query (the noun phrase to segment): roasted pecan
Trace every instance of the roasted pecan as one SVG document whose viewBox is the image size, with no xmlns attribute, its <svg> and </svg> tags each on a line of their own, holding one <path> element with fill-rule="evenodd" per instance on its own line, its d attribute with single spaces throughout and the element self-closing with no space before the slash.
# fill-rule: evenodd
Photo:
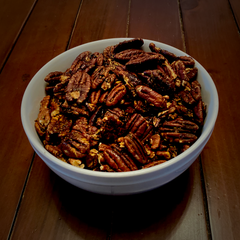
<svg viewBox="0 0 240 240">
<path fill-rule="evenodd" d="M 132 116 L 126 124 L 126 129 L 133 133 L 133 134 L 141 140 L 144 140 L 150 133 L 152 129 L 152 127 L 148 121 L 142 116 L 139 114 L 136 113 L 132 115 Z"/>
<path fill-rule="evenodd" d="M 98 150 L 97 150 L 93 148 L 94 149 L 90 149 L 89 153 L 86 158 L 85 164 L 87 168 L 91 169 L 95 169 L 93 168 L 97 167 L 98 163 L 98 152 L 99 154 Z"/>
<path fill-rule="evenodd" d="M 201 86 L 197 80 L 196 80 L 192 82 L 191 85 L 191 93 L 194 99 L 197 101 L 201 100 Z"/>
<path fill-rule="evenodd" d="M 96 59 L 93 59 L 92 61 L 92 55 L 90 51 L 85 51 L 77 56 L 77 57 L 73 62 L 69 70 L 70 72 L 74 73 L 80 70 L 81 71 L 89 72 L 91 69 L 95 67 L 96 63 Z"/>
<path fill-rule="evenodd" d="M 177 59 L 177 56 L 174 54 L 166 50 L 164 50 L 158 47 L 156 47 L 154 43 L 150 43 L 149 46 L 150 50 L 153 52 L 159 53 L 161 54 L 171 62 Z"/>
<path fill-rule="evenodd" d="M 140 163 L 142 164 L 146 164 L 148 161 L 143 144 L 141 142 L 134 134 L 131 133 L 124 137 L 124 142 L 126 147 L 128 151 L 133 157 L 136 160 Z"/>
<path fill-rule="evenodd" d="M 114 46 L 114 50 L 113 50 L 115 54 L 118 53 L 127 49 L 136 49 L 140 48 L 143 44 L 144 43 L 143 39 L 139 38 L 135 38 L 133 39 L 127 40 L 119 43 Z"/>
<path fill-rule="evenodd" d="M 150 168 L 151 167 L 156 166 L 165 162 L 167 161 L 165 160 L 156 160 L 158 161 L 154 161 L 147 164 L 143 166 L 142 165 L 142 169 Z"/>
<path fill-rule="evenodd" d="M 53 71 L 55 72 L 51 72 L 44 78 L 44 82 L 45 81 L 50 85 L 55 85 L 61 81 L 61 77 L 63 74 L 63 72 L 59 71 Z"/>
<path fill-rule="evenodd" d="M 68 160 L 69 164 L 70 164 L 77 167 L 81 168 L 85 168 L 85 167 L 84 163 L 80 160 L 79 159 L 69 158 Z"/>
<path fill-rule="evenodd" d="M 121 156 L 117 152 L 110 148 L 108 148 L 104 151 L 103 156 L 104 154 L 104 158 L 111 168 L 118 172 L 125 171 L 130 171 L 130 170 L 123 160 Z"/>
<path fill-rule="evenodd" d="M 192 67 L 190 68 L 194 67 L 195 63 L 194 59 L 192 57 L 186 56 L 179 56 L 178 59 L 182 61 L 186 68 L 187 67 Z"/>
<path fill-rule="evenodd" d="M 203 125 L 204 119 L 205 117 L 206 107 L 202 100 L 201 100 L 196 104 L 198 105 L 194 106 L 193 110 L 196 117 L 197 122 L 201 125 Z"/>
<path fill-rule="evenodd" d="M 118 53 L 114 56 L 115 59 L 122 62 L 126 62 L 130 60 L 130 59 L 134 59 L 140 57 L 146 53 L 143 50 L 139 49 L 128 49 L 123 51 L 122 51 Z"/>
<path fill-rule="evenodd" d="M 136 93 L 137 91 L 138 96 L 144 99 L 152 106 L 159 107 L 157 108 L 162 108 L 166 107 L 166 101 L 161 94 L 160 94 L 156 92 L 152 89 L 146 86 L 142 85 L 138 85 L 136 88 Z"/>
<path fill-rule="evenodd" d="M 87 97 L 88 93 L 90 90 L 91 83 L 90 78 L 90 77 L 87 73 L 79 71 L 72 75 L 72 76 L 66 88 L 66 100 L 72 102 L 70 101 L 76 100 L 78 104 L 83 102 Z"/>
<path fill-rule="evenodd" d="M 57 146 L 51 145 L 46 144 L 45 146 L 46 150 L 52 154 L 59 159 L 65 162 L 67 162 L 63 157 L 63 153 L 61 149 Z"/>
<path fill-rule="evenodd" d="M 114 106 L 123 98 L 127 91 L 126 92 L 126 87 L 121 83 L 117 85 L 111 90 L 111 91 L 108 96 L 106 100 L 106 105 L 110 107 L 113 106 Z"/>
<path fill-rule="evenodd" d="M 132 94 L 134 98 L 136 95 L 135 86 L 136 88 L 136 86 L 141 84 L 142 83 L 141 80 L 138 79 L 136 74 L 121 70 L 116 70 L 115 72 L 117 76 L 121 77 L 125 83 L 126 86 Z"/>
<path fill-rule="evenodd" d="M 66 138 L 61 142 L 60 146 L 65 155 L 71 158 L 75 158 L 80 159 L 84 157 L 88 154 L 90 149 L 90 145 L 89 141 L 85 138 L 83 136 L 79 131 L 73 130 L 72 130 Z"/>
<path fill-rule="evenodd" d="M 184 63 L 180 60 L 176 60 L 178 61 L 174 61 L 171 65 L 178 77 L 181 81 L 182 82 L 186 81 L 188 82 L 189 80 L 187 75 L 186 70 Z"/>
<path fill-rule="evenodd" d="M 151 54 L 153 55 L 147 54 L 146 54 L 142 56 L 137 58 L 130 59 L 126 64 L 126 66 L 127 70 L 135 72 L 142 72 L 147 69 L 156 68 L 158 63 L 161 59 L 161 55 L 157 54 Z"/>
<path fill-rule="evenodd" d="M 38 116 L 36 121 L 35 122 L 35 127 L 39 135 L 42 136 L 45 134 L 47 127 L 51 119 L 51 112 L 49 108 L 48 107 L 50 103 L 50 96 L 48 95 L 43 98 L 40 104 L 40 108 Z"/>
<path fill-rule="evenodd" d="M 168 160 L 171 158 L 171 155 L 169 151 L 157 151 L 156 154 L 158 158 L 162 158 Z"/>
<path fill-rule="evenodd" d="M 185 144 L 190 144 L 194 143 L 197 139 L 197 136 L 195 134 L 189 133 L 170 132 L 162 132 L 161 135 L 163 136 L 166 141 L 178 143 Z"/>
<path fill-rule="evenodd" d="M 165 121 L 160 129 L 161 131 L 184 132 L 188 132 L 195 133 L 199 130 L 199 126 L 195 123 L 191 121 L 182 119 L 183 118 L 177 118 L 177 119 L 170 121 Z"/>
<path fill-rule="evenodd" d="M 154 150 L 159 148 L 160 144 L 161 138 L 159 134 L 155 134 L 151 136 L 150 139 L 151 149 L 153 149 Z"/>
<path fill-rule="evenodd" d="M 114 74 L 109 74 L 105 79 L 103 83 L 101 85 L 101 89 L 103 89 L 105 91 L 112 88 L 112 86 L 114 83 L 116 79 L 116 75 Z"/>
<path fill-rule="evenodd" d="M 51 117 L 51 119 L 50 123 L 49 123 L 47 128 L 47 132 L 49 135 L 49 137 L 53 136 L 54 137 L 53 135 L 57 135 L 59 138 L 63 137 L 68 134 L 72 125 L 72 120 L 67 118 L 67 117 L 61 114 L 60 114 L 53 117 Z"/>
<path fill-rule="evenodd" d="M 186 68 L 186 73 L 189 80 L 190 81 L 192 81 L 196 79 L 198 73 L 198 69 L 195 67 L 193 68 Z"/>
<path fill-rule="evenodd" d="M 147 76 L 149 77 L 147 80 L 150 86 L 157 90 L 157 91 L 165 94 L 167 93 L 174 92 L 175 90 L 175 83 L 174 79 L 177 77 L 173 76 L 170 77 L 168 77 L 164 71 L 159 69 L 154 69 L 156 70 L 147 70 L 142 73 L 142 76 Z"/>
<path fill-rule="evenodd" d="M 195 105 L 196 103 L 195 99 L 193 98 L 191 89 L 186 89 L 179 92 L 180 99 L 181 98 L 183 101 L 185 103 L 188 105 Z"/>
<path fill-rule="evenodd" d="M 80 107 L 75 103 L 76 104 L 72 104 L 68 105 L 70 104 L 65 100 L 63 104 L 61 106 L 61 112 L 64 114 L 69 114 L 75 116 L 89 116 L 89 112 L 87 108 L 85 106 L 81 105 Z"/>
</svg>

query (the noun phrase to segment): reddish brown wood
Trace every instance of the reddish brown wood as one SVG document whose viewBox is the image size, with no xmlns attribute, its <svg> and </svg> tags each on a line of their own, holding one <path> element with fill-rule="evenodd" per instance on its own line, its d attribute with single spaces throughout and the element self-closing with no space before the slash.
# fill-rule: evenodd
<svg viewBox="0 0 240 240">
<path fill-rule="evenodd" d="M 160 1 L 156 0 L 152 1 L 142 0 L 132 0 L 131 4 L 129 24 L 129 37 L 140 37 L 144 38 L 159 41 L 171 45 L 180 49 L 184 51 L 184 45 L 183 41 L 180 17 L 178 1 L 174 0 L 166 1 Z"/>
<path fill-rule="evenodd" d="M 239 204 L 240 194 L 238 148 L 240 141 L 238 136 L 240 115 L 238 108 L 239 71 L 238 60 L 240 49 L 238 26 L 238 3 L 234 0 L 215 0 L 211 1 L 201 0 L 159 1 L 129 0 L 99 1 L 89 0 L 81 1 L 77 0 L 71 1 L 39 0 L 24 28 L 0 76 L 0 102 L 1 116 L 0 187 L 0 225 L 1 239 L 7 239 L 13 222 L 14 227 L 9 238 L 16 239 L 151 239 L 240 239 L 240 232 L 238 227 L 240 216 Z M 209 72 L 213 78 L 218 89 L 220 101 L 220 111 L 214 132 L 201 157 L 204 173 L 202 177 L 200 158 L 184 173 L 176 179 L 162 187 L 145 193 L 129 196 L 104 196 L 86 192 L 67 183 L 54 174 L 37 156 L 35 157 L 25 189 L 21 198 L 22 191 L 34 153 L 22 129 L 19 110 L 23 92 L 31 78 L 41 66 L 68 47 L 73 47 L 83 43 L 105 38 L 126 36 L 147 38 L 163 42 L 184 50 L 186 45 L 187 52 L 197 59 Z M 14 32 L 16 37 L 16 26 L 11 27 L 7 39 Z M 205 200 L 204 186 L 208 192 Z M 76 25 L 73 24 L 77 17 Z"/>
<path fill-rule="evenodd" d="M 30 235 L 32 239 L 79 239 L 79 235 L 90 239 L 106 239 L 109 230 L 111 217 L 107 207 L 107 202 L 109 199 L 99 195 L 92 195 L 76 188 L 66 183 L 50 171 L 37 157 L 35 160 L 21 206 L 12 236 L 12 239 L 24 239 Z M 70 46 L 72 47 L 88 41 L 96 40 L 100 38 L 105 38 L 125 36 L 128 10 L 128 1 L 84 1 L 81 6 L 81 10 L 78 16 L 78 22 L 75 27 L 75 31 Z M 41 57 L 41 62 L 47 62 L 56 54 L 54 46 L 58 44 L 60 51 L 65 47 L 71 32 L 58 32 L 58 26 L 62 26 L 63 22 L 58 23 L 59 19 L 52 19 L 53 16 L 61 13 L 61 17 L 65 16 L 61 21 L 65 21 L 67 17 L 65 12 L 76 11 L 70 16 L 75 17 L 77 6 L 73 6 L 68 5 L 69 9 L 62 5 L 63 13 L 59 9 L 55 9 L 56 13 L 50 12 L 43 12 L 44 3 L 40 2 L 35 9 L 23 35 L 29 36 L 34 30 L 38 23 L 40 28 L 45 26 L 48 20 L 49 24 L 46 33 L 40 38 L 43 32 L 36 36 L 34 42 L 42 43 L 44 50 L 38 50 Z M 43 14 L 47 21 L 41 24 L 36 19 Z M 95 12 L 99 14 L 91 21 L 85 21 Z M 55 30 L 56 38 L 50 40 L 49 34 Z M 32 56 L 37 55 L 34 54 L 36 50 L 33 46 L 30 50 Z M 124 20 L 124 15 L 126 20 L 120 23 L 115 19 L 118 17 Z M 94 30 L 103 28 L 99 35 Z M 94 29 L 93 33 L 88 29 Z M 48 53 L 45 57 L 46 50 Z M 51 25 L 56 23 L 56 26 Z M 33 62 L 34 69 L 36 69 Z"/>
<path fill-rule="evenodd" d="M 113 222 L 112 239 L 116 240 L 125 239 L 130 239 L 135 240 L 140 239 L 153 240 L 158 239 L 162 240 L 167 239 L 208 239 L 207 227 L 206 225 L 205 212 L 203 204 L 203 198 L 200 179 L 199 161 L 197 160 L 187 171 L 171 182 L 163 186 L 152 191 L 137 195 L 121 197 L 115 199 L 111 206 L 113 205 Z"/>
<path fill-rule="evenodd" d="M 240 28 L 240 1 L 236 0 L 229 0 L 229 2 L 231 6 L 231 8 L 233 12 L 234 17 L 238 25 L 238 28 Z"/>
<path fill-rule="evenodd" d="M 93 41 L 101 39 L 121 37 L 126 37 L 128 16 L 129 0 L 111 0 L 113 1 L 103 0 L 100 2 L 97 0 L 87 0 L 82 3 L 78 19 L 73 36 L 71 40 L 71 48 L 84 43 Z"/>
<path fill-rule="evenodd" d="M 79 1 L 71 1 L 71 5 L 66 1 L 38 1 L 36 6 L 13 50 L 0 76 L 0 107 L 1 111 L 0 138 L 0 144 L 1 148 L 0 155 L 0 174 L 1 178 L 0 185 L 0 191 L 1 195 L 0 202 L 0 225 L 1 239 L 7 239 L 17 208 L 33 155 L 33 151 L 29 143 L 23 130 L 20 118 L 20 108 L 22 96 L 25 89 L 32 76 L 48 61 L 53 57 L 64 51 L 67 45 L 68 39 L 72 29 L 79 4 Z"/>
<path fill-rule="evenodd" d="M 240 83 L 238 78 L 239 74 L 239 65 L 240 43 L 239 35 L 228 1 L 192 1 L 181 1 L 181 5 L 183 14 L 183 20 L 188 53 L 200 61 L 210 74 L 215 82 L 219 94 L 220 108 L 219 115 L 213 135 L 202 154 L 203 165 L 205 181 L 207 188 L 207 197 L 209 205 L 210 220 L 212 233 L 214 239 L 240 239 L 240 234 L 239 226 L 240 212 L 239 205 L 240 193 L 239 171 L 240 173 L 239 150 L 240 141 L 239 136 L 240 128 L 238 123 L 240 119 L 239 104 L 239 93 Z"/>
<path fill-rule="evenodd" d="M 180 177 L 175 181 L 162 188 L 142 197 L 143 201 L 139 202 L 135 211 L 131 214 L 131 218 L 124 219 L 124 215 L 115 214 L 116 219 L 114 239 L 123 239 L 127 238 L 136 239 L 167 239 L 171 234 L 171 239 L 208 239 L 207 225 L 205 215 L 203 194 L 201 186 L 201 180 L 199 164 L 198 161 L 189 169 L 188 173 L 191 177 L 185 183 L 184 175 Z M 177 1 L 151 1 L 151 4 L 146 0 L 136 1 L 131 1 L 131 7 L 129 25 L 129 36 L 134 37 L 140 37 L 160 41 L 178 48 L 184 50 L 184 41 L 182 33 L 180 17 L 179 6 Z M 179 189 L 179 193 L 170 192 L 174 189 Z M 191 181 L 194 181 L 194 188 L 191 188 Z M 122 222 L 127 221 L 124 225 L 118 219 L 120 218 Z M 137 200 L 133 198 L 133 205 Z M 179 201 L 178 205 L 173 199 Z M 185 194 L 186 198 L 180 198 Z M 185 189 L 189 187 L 189 192 Z M 188 226 L 188 231 L 184 226 Z M 138 212 L 140 207 L 142 211 Z M 194 196 L 194 200 L 190 197 Z M 187 204 L 188 208 L 184 208 Z M 133 230 L 131 228 L 133 224 Z M 123 226 L 125 227 L 123 232 Z"/>
<path fill-rule="evenodd" d="M 18 216 L 18 218 L 11 239 L 29 239 L 33 240 L 37 239 L 56 240 L 72 239 L 70 240 L 85 239 L 105 239 L 110 226 L 110 212 L 107 207 L 109 199 L 107 196 L 94 194 L 84 191 L 69 184 L 55 175 L 43 162 L 43 161 L 36 156 L 34 163 L 32 172 Z"/>
<path fill-rule="evenodd" d="M 31 10 L 34 6 L 35 2 L 35 0 L 18 1 L 12 0 L 8 0 L 10 1 L 1 1 L 0 16 L 0 37 L 1 41 L 0 48 L 0 69 L 1 69 L 7 57 L 19 35 L 21 30 L 25 23 L 28 17 L 31 12 Z"/>
</svg>

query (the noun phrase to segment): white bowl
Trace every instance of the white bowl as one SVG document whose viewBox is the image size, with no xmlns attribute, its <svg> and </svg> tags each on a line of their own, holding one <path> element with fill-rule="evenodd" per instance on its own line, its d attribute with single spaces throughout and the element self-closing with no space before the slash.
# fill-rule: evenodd
<svg viewBox="0 0 240 240">
<path fill-rule="evenodd" d="M 61 161 L 46 151 L 35 130 L 34 123 L 39 111 L 40 102 L 45 95 L 45 84 L 44 79 L 47 74 L 53 71 L 65 71 L 79 54 L 84 51 L 99 52 L 103 52 L 105 47 L 127 40 L 127 38 L 114 38 L 87 43 L 71 49 L 61 54 L 53 59 L 40 69 L 32 79 L 26 89 L 22 100 L 21 111 L 21 116 L 23 127 L 31 145 L 40 158 L 47 164 L 49 168 L 66 181 L 78 187 L 92 192 L 104 194 L 120 195 L 137 193 L 149 190 L 163 185 L 177 177 L 182 173 L 194 162 L 201 152 L 211 136 L 218 114 L 219 102 L 216 88 L 212 79 L 205 69 L 196 60 L 196 66 L 199 70 L 197 79 L 200 83 L 202 87 L 202 97 L 207 106 L 207 114 L 201 136 L 189 149 L 171 160 L 156 166 L 146 169 L 128 172 L 119 172 L 115 173 L 107 172 L 100 172 L 77 168 L 71 165 Z M 150 51 L 148 46 L 150 42 L 155 43 L 157 47 L 167 50 L 179 56 L 187 55 L 187 54 L 173 47 L 162 43 L 144 39 L 144 43 L 143 50 Z"/>
</svg>

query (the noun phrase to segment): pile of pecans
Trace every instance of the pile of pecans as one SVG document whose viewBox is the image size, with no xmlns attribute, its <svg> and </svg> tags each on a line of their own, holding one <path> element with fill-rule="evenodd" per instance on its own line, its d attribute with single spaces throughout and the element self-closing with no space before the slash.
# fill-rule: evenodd
<svg viewBox="0 0 240 240">
<path fill-rule="evenodd" d="M 149 44 L 150 52 L 146 52 L 141 48 L 144 43 L 142 39 L 137 38 L 124 41 L 104 49 L 103 53 L 96 52 L 92 53 L 88 51 L 82 52 L 65 72 L 51 72 L 43 79 L 47 82 L 46 91 L 46 96 L 42 99 L 38 117 L 35 122 L 35 128 L 46 149 L 56 157 L 61 160 L 75 166 L 96 171 L 114 172 L 129 171 L 147 168 L 160 164 L 177 156 L 190 147 L 200 136 L 206 112 L 206 108 L 201 96 L 201 86 L 196 79 L 198 71 L 192 58 L 188 56 L 179 56 L 158 47 L 153 43 Z"/>
</svg>

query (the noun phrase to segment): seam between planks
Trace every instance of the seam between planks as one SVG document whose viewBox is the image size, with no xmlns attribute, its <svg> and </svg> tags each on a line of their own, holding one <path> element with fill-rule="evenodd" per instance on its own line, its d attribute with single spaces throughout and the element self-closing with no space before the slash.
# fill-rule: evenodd
<svg viewBox="0 0 240 240">
<path fill-rule="evenodd" d="M 9 232 L 7 240 L 9 240 L 11 239 L 18 213 L 24 196 L 25 190 L 27 186 L 28 180 L 29 180 L 33 165 L 34 159 L 36 155 L 36 153 L 34 152 L 29 169 L 27 173 L 27 174 L 22 190 L 18 203 L 16 209 L 11 226 Z M 38 0 L 36 0 L 33 5 L 21 27 L 12 47 L 7 56 L 1 69 L 0 70 L 0 75 L 8 59 L 11 54 L 16 43 L 20 36 L 22 31 L 26 24 Z M 75 31 L 76 24 L 79 14 L 82 4 L 83 0 L 81 0 L 79 6 L 74 23 L 70 34 L 69 39 L 66 46 L 65 50 L 68 50 L 73 35 L 74 29 Z"/>
<path fill-rule="evenodd" d="M 238 22 L 235 14 L 232 6 L 231 2 L 228 0 L 228 5 L 229 3 L 230 10 L 233 16 L 234 20 L 235 23 L 238 31 L 239 34 L 240 32 L 240 25 L 239 27 Z"/>
<path fill-rule="evenodd" d="M 203 169 L 202 165 L 202 161 L 201 154 L 199 156 L 199 165 L 200 165 L 199 169 L 200 173 L 201 185 L 203 197 L 203 201 L 205 213 L 206 225 L 208 237 L 209 240 L 212 240 L 212 234 L 210 222 L 210 218 L 208 204 L 206 188 L 206 186 Z M 188 53 L 187 52 L 186 42 L 184 24 L 183 19 L 183 15 L 180 1 L 182 0 L 176 0 L 178 1 L 179 15 L 181 32 L 182 36 L 184 52 Z"/>
<path fill-rule="evenodd" d="M 180 0 L 177 0 L 178 4 L 179 14 L 179 18 L 180 28 L 183 44 L 183 51 L 185 52 L 187 51 L 186 46 L 185 32 L 183 22 L 182 11 L 181 7 Z"/>
<path fill-rule="evenodd" d="M 35 1 L 32 5 L 28 13 L 19 30 L 13 42 L 12 46 L 9 50 L 3 62 L 2 66 L 0 66 L 0 75 L 2 71 L 3 70 L 5 65 L 9 58 L 18 40 L 25 26 L 28 21 L 28 20 L 32 13 L 38 1 L 39 0 L 35 0 Z"/>
<path fill-rule="evenodd" d="M 212 234 L 210 222 L 210 218 L 208 204 L 207 198 L 206 185 L 203 171 L 201 155 L 199 157 L 200 172 L 201 182 L 202 191 L 203 195 L 203 199 L 205 212 L 206 225 L 208 234 L 208 239 L 211 240 L 212 240 Z"/>
<path fill-rule="evenodd" d="M 17 205 L 15 213 L 13 219 L 9 232 L 7 240 L 10 240 L 14 229 L 15 223 L 17 219 L 17 217 L 22 201 L 28 181 L 30 177 L 30 175 L 32 168 L 35 156 L 36 156 L 36 154 L 34 151 L 33 155 L 29 168 L 29 169 L 27 173 L 26 179 L 25 179 L 22 191 Z"/>
<path fill-rule="evenodd" d="M 83 0 L 81 0 L 79 5 L 77 13 L 75 19 L 71 32 L 69 38 L 65 51 L 69 49 L 73 34 L 76 27 L 77 22 L 81 9 L 83 2 Z"/>
</svg>

